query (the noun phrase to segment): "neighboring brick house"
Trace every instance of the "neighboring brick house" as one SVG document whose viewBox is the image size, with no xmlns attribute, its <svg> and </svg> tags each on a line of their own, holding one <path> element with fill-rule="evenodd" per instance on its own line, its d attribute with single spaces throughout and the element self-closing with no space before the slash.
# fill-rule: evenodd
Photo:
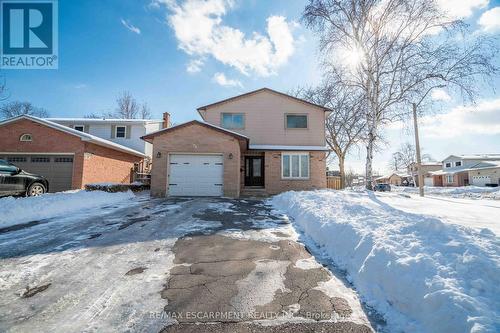
<svg viewBox="0 0 500 333">
<path fill-rule="evenodd" d="M 500 154 L 473 154 L 469 155 L 451 155 L 442 161 L 442 169 L 431 173 L 434 179 L 433 180 L 434 186 L 455 187 L 471 185 L 475 185 L 469 177 L 469 173 L 470 169 L 479 163 L 490 161 L 500 161 Z M 482 181 L 479 177 L 477 185 L 482 186 Z"/>
<path fill-rule="evenodd" d="M 375 178 L 376 183 L 383 183 L 392 185 L 401 186 L 403 185 L 406 186 L 410 185 L 411 179 L 412 181 L 411 176 L 406 174 L 392 173 L 392 174 Z"/>
<path fill-rule="evenodd" d="M 50 192 L 83 188 L 85 184 L 103 182 L 129 183 L 135 163 L 139 163 L 145 157 L 143 153 L 113 142 L 43 119 L 27 115 L 23 115 L 0 122 L 0 158 L 7 160 L 24 170 L 44 176 L 48 179 Z"/>
<path fill-rule="evenodd" d="M 151 180 L 151 194 L 155 196 L 198 195 L 238 197 L 242 194 L 274 194 L 289 190 L 305 190 L 326 188 L 326 156 L 325 119 L 330 109 L 266 88 L 264 88 L 198 108 L 199 113 L 204 121 L 193 121 L 145 135 L 142 139 L 153 144 L 153 162 Z"/>
<path fill-rule="evenodd" d="M 435 186 L 434 181 L 434 177 L 431 173 L 442 169 L 442 164 L 438 162 L 422 162 L 421 165 L 424 182 L 424 186 Z M 417 163 L 412 163 L 409 167 L 409 172 L 413 180 L 414 180 L 415 186 L 419 186 L 418 181 L 418 167 Z"/>
</svg>

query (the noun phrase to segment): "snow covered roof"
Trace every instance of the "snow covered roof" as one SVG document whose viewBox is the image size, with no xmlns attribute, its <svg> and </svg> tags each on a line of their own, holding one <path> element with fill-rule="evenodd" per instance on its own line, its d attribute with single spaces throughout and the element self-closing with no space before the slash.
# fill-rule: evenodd
<svg viewBox="0 0 500 333">
<path fill-rule="evenodd" d="M 160 119 L 130 119 L 108 118 L 43 118 L 46 120 L 58 123 L 61 122 L 70 122 L 75 123 L 77 122 L 82 124 L 89 123 L 136 123 L 140 124 L 155 123 L 161 123 L 164 121 Z"/>
<path fill-rule="evenodd" d="M 464 160 L 500 160 L 500 153 L 488 153 L 486 154 L 475 154 L 455 155 L 451 155 L 444 159 L 443 161 L 452 158 L 458 158 Z"/>
<path fill-rule="evenodd" d="M 374 179 L 377 180 L 387 179 L 395 175 L 404 178 L 411 177 L 411 175 L 402 173 L 393 172 L 393 173 L 381 176 L 377 178 Z"/>
<path fill-rule="evenodd" d="M 304 146 L 282 145 L 266 145 L 250 144 L 248 149 L 257 150 L 270 150 L 291 151 L 327 151 L 330 149 L 326 146 Z"/>
<path fill-rule="evenodd" d="M 500 161 L 488 161 L 486 162 L 481 162 L 475 165 L 474 165 L 468 169 L 470 171 L 475 170 L 492 169 L 496 168 L 500 168 Z"/>
<path fill-rule="evenodd" d="M 98 145 L 103 146 L 127 153 L 142 157 L 145 157 L 146 155 L 138 151 L 99 137 L 73 129 L 69 127 L 44 119 L 29 115 L 21 115 L 0 122 L 0 126 L 23 119 L 26 119 L 46 126 L 51 128 L 65 132 L 72 135 L 80 137 L 82 141 L 87 141 Z"/>
</svg>

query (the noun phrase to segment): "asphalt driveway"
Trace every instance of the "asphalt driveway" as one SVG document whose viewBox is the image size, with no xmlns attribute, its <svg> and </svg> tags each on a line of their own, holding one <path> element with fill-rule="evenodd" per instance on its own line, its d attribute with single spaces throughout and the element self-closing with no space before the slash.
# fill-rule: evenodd
<svg viewBox="0 0 500 333">
<path fill-rule="evenodd" d="M 134 201 L 68 217 L 37 221 L 19 228 L 0 231 L 0 331 L 100 332 L 104 331 L 139 332 L 371 332 L 370 324 L 355 294 L 348 286 L 315 260 L 308 251 L 286 217 L 275 212 L 261 200 L 234 200 L 201 198 L 153 199 L 141 194 Z"/>
</svg>

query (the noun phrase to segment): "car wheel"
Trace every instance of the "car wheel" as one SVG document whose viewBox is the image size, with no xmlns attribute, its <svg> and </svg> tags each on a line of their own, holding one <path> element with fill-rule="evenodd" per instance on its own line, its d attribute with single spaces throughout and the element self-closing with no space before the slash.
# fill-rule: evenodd
<svg viewBox="0 0 500 333">
<path fill-rule="evenodd" d="M 45 187 L 40 183 L 34 183 L 28 188 L 27 195 L 28 196 L 38 196 L 44 194 L 46 191 Z"/>
</svg>

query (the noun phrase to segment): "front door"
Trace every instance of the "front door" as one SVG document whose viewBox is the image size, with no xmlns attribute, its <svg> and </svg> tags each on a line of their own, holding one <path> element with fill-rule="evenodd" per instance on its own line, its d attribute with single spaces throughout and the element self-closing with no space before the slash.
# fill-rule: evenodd
<svg viewBox="0 0 500 333">
<path fill-rule="evenodd" d="M 264 186 L 264 158 L 261 156 L 245 156 L 245 186 Z"/>
</svg>

